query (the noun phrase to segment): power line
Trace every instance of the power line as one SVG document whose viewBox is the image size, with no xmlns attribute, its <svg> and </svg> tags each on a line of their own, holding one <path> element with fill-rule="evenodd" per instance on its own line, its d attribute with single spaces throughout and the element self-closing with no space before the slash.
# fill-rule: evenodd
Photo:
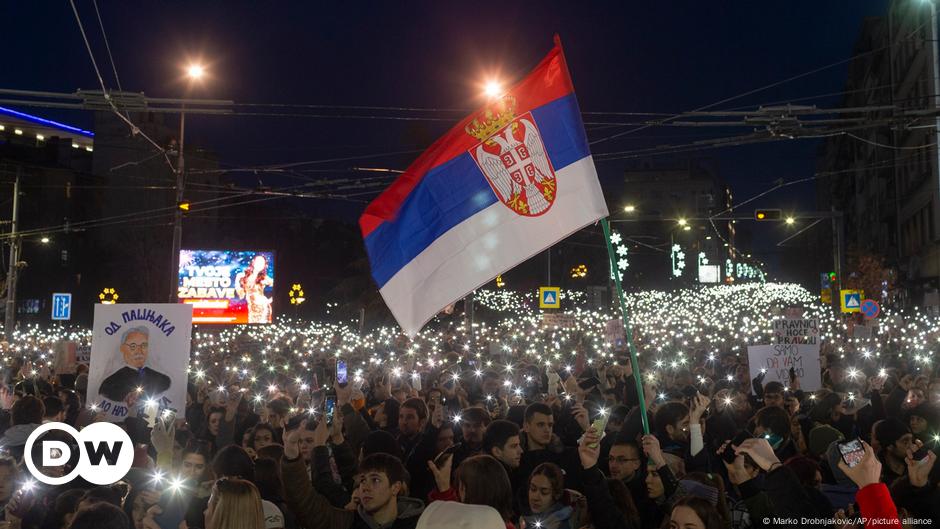
<svg viewBox="0 0 940 529">
<path fill-rule="evenodd" d="M 735 96 L 729 97 L 696 109 L 690 112 L 698 112 L 709 109 L 734 100 L 761 92 L 819 72 L 890 48 L 896 45 L 895 42 L 881 48 L 853 56 L 843 60 L 820 67 L 755 89 L 750 90 Z M 591 146 L 658 125 L 655 123 L 638 127 L 618 133 L 590 142 Z M 908 36 L 901 40 L 908 40 L 930 21 L 928 20 L 912 31 Z M 678 114 L 665 118 L 660 122 L 668 122 L 680 117 L 684 114 Z"/>
</svg>

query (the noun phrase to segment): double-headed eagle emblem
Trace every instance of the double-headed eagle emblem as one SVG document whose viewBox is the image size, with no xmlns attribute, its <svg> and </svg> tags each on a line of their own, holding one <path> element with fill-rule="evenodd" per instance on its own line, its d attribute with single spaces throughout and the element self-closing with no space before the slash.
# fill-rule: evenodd
<svg viewBox="0 0 940 529">
<path fill-rule="evenodd" d="M 557 181 L 551 162 L 546 153 L 542 139 L 531 112 L 515 117 L 515 99 L 508 95 L 490 107 L 465 127 L 466 133 L 482 141 L 471 148 L 469 152 L 487 179 L 500 201 L 519 215 L 538 216 L 548 211 L 557 197 Z"/>
</svg>

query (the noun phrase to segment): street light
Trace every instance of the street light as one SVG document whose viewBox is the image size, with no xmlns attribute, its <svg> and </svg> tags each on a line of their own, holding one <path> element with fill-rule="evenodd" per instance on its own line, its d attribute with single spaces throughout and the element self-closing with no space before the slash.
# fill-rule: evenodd
<svg viewBox="0 0 940 529">
<path fill-rule="evenodd" d="M 502 88 L 499 82 L 494 80 L 490 80 L 485 84 L 484 88 L 484 92 L 487 97 L 491 98 L 495 98 L 502 94 Z"/>
<path fill-rule="evenodd" d="M 187 69 L 187 74 L 189 78 L 197 80 L 202 78 L 205 73 L 205 69 L 202 65 L 198 64 L 190 64 Z"/>
<path fill-rule="evenodd" d="M 636 211 L 636 207 L 634 205 L 630 204 L 631 205 L 626 205 L 624 208 L 624 212 L 629 213 L 633 213 Z"/>
<path fill-rule="evenodd" d="M 48 244 L 50 241 L 49 237 L 48 237 L 45 236 L 40 239 L 40 242 L 44 244 Z"/>
<path fill-rule="evenodd" d="M 795 218 L 791 216 L 785 219 L 785 223 L 788 225 L 791 225 L 795 223 Z"/>
<path fill-rule="evenodd" d="M 678 220 L 678 224 L 681 226 L 686 226 L 687 224 L 687 220 L 684 218 L 679 218 Z"/>
<path fill-rule="evenodd" d="M 189 203 L 183 200 L 185 180 L 184 142 L 185 132 L 185 101 L 181 105 L 179 138 L 177 147 L 178 153 L 176 172 L 176 199 L 177 207 L 174 217 L 170 278 L 170 288 L 169 301 L 173 303 L 177 302 L 178 284 L 179 255 L 181 250 L 182 225 L 183 214 L 189 209 Z M 191 63 L 186 68 L 186 75 L 188 79 L 187 94 L 193 82 L 198 82 L 206 76 L 206 70 L 204 66 L 197 63 Z"/>
</svg>

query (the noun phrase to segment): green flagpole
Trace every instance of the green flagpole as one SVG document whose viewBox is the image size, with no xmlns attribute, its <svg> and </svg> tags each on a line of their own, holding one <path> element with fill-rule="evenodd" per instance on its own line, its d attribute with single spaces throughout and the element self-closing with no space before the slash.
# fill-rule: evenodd
<svg viewBox="0 0 940 529">
<path fill-rule="evenodd" d="M 603 218 L 601 222 L 608 251 L 610 263 L 621 310 L 623 323 L 631 359 L 631 364 L 638 397 L 644 434 L 650 434 L 649 422 L 648 420 L 642 378 L 638 365 L 637 354 L 633 338 L 632 330 L 628 316 L 628 311 L 621 284 L 621 280 L 611 239 L 611 232 L 608 218 Z"/>
</svg>

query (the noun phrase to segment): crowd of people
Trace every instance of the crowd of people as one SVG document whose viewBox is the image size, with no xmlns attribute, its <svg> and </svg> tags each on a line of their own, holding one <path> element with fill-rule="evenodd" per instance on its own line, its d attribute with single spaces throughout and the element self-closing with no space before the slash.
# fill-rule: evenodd
<svg viewBox="0 0 940 529">
<path fill-rule="evenodd" d="M 13 529 L 396 529 L 425 528 L 536 529 L 731 528 L 802 526 L 863 527 L 915 527 L 940 521 L 938 414 L 940 410 L 940 369 L 930 361 L 940 342 L 940 319 L 921 312 L 888 314 L 875 332 L 851 332 L 856 322 L 833 313 L 796 287 L 766 285 L 714 290 L 714 310 L 703 310 L 701 292 L 669 303 L 665 294 L 634 296 L 631 305 L 642 384 L 637 384 L 628 350 L 605 334 L 609 313 L 577 311 L 575 326 L 562 329 L 539 324 L 537 315 L 514 314 L 485 323 L 441 322 L 412 340 L 385 329 L 363 337 L 343 326 L 287 323 L 221 332 L 195 332 L 186 407 L 150 420 L 133 412 L 122 424 L 135 444 L 134 467 L 121 482 L 98 487 L 79 479 L 57 487 L 34 482 L 23 464 L 26 437 L 43 422 L 63 422 L 80 428 L 102 418 L 83 395 L 87 378 L 82 366 L 66 376 L 51 369 L 50 331 L 29 330 L 5 348 L 7 383 L 0 390 L 0 500 L 3 522 Z M 820 321 L 822 389 L 803 390 L 794 371 L 786 382 L 751 376 L 745 347 L 769 338 L 771 321 L 789 309 Z M 39 466 L 44 475 L 62 475 L 67 468 Z M 347 365 L 348 379 L 337 380 L 337 361 Z"/>
</svg>

